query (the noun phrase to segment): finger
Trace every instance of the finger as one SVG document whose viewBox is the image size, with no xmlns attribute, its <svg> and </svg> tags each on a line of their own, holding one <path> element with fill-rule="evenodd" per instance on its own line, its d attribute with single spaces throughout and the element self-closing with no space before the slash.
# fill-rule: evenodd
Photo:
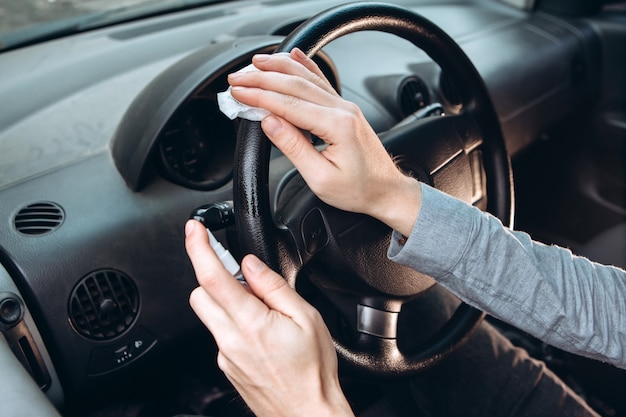
<svg viewBox="0 0 626 417">
<path fill-rule="evenodd" d="M 294 289 L 290 287 L 285 279 L 272 270 L 255 255 L 249 254 L 242 260 L 242 270 L 247 281 L 256 296 L 266 304 L 271 309 L 291 318 L 298 316 L 304 311 L 311 307 Z"/>
<path fill-rule="evenodd" d="M 221 333 L 219 329 L 232 328 L 229 324 L 233 322 L 224 311 L 202 287 L 198 287 L 190 293 L 189 301 L 190 305 L 197 316 L 212 334 L 216 334 Z"/>
<path fill-rule="evenodd" d="M 195 271 L 197 279 L 202 288 L 206 291 L 220 308 L 234 321 L 245 320 L 263 313 L 267 311 L 267 307 L 254 296 L 249 293 L 223 266 L 216 254 L 210 246 L 207 233 L 203 225 L 193 219 L 186 223 L 185 231 L 186 235 L 185 245 Z"/>
<path fill-rule="evenodd" d="M 300 50 L 296 48 L 289 54 L 257 54 L 252 59 L 253 64 L 262 72 L 271 72 L 294 76 L 308 81 L 314 85 L 333 95 L 338 95 L 321 70 L 313 60 L 309 58 Z"/>
<path fill-rule="evenodd" d="M 327 89 L 316 84 L 316 82 L 301 76 L 273 71 L 253 71 L 242 73 L 233 73 L 228 76 L 228 81 L 232 88 L 230 92 L 233 92 L 241 87 L 256 88 L 288 97 L 292 97 L 307 102 L 330 108 L 337 107 L 342 102 L 339 96 L 333 92 L 327 91 Z M 282 58 L 290 60 L 294 65 L 300 65 L 287 58 Z M 314 75 L 307 71 L 310 76 Z M 318 80 L 319 84 L 323 82 Z"/>
<path fill-rule="evenodd" d="M 305 180 L 317 178 L 317 173 L 336 169 L 333 165 L 323 154 L 318 151 L 308 139 L 303 135 L 302 131 L 283 119 L 274 115 L 270 115 L 263 119 L 261 124 L 262 128 L 268 137 L 274 144 L 294 165 L 301 174 Z"/>
<path fill-rule="evenodd" d="M 219 350 L 230 350 L 233 346 L 237 346 L 241 344 L 241 332 L 238 326 L 224 310 L 213 299 L 210 294 L 201 287 L 198 287 L 192 291 L 189 299 L 190 305 L 198 317 L 213 336 Z"/>
<path fill-rule="evenodd" d="M 273 114 L 281 117 L 290 123 L 323 139 L 328 143 L 332 135 L 328 134 L 328 126 L 337 126 L 340 120 L 342 103 L 335 100 L 325 102 L 315 101 L 313 94 L 309 97 L 298 97 L 275 91 L 271 91 L 258 88 L 251 88 L 236 86 L 231 89 L 233 97 L 242 103 L 254 107 L 264 108 Z M 323 119 L 326 123 L 319 123 Z"/>
<path fill-rule="evenodd" d="M 292 54 L 295 58 L 283 53 L 270 55 L 266 54 L 258 54 L 253 57 L 253 63 L 260 71 L 236 72 L 228 75 L 228 81 L 232 87 L 239 86 L 260 88 L 277 92 L 295 97 L 304 98 L 309 101 L 328 106 L 335 106 L 339 96 L 316 64 L 299 50 L 294 50 Z"/>
<path fill-rule="evenodd" d="M 290 57 L 301 64 L 320 79 L 324 81 L 325 84 L 331 88 L 334 93 L 336 91 L 332 86 L 330 82 L 314 60 L 308 57 L 303 51 L 298 48 L 294 48 L 290 53 Z"/>
<path fill-rule="evenodd" d="M 197 221 L 193 220 L 189 220 L 185 226 L 185 235 L 186 233 L 185 245 L 187 253 L 191 261 L 198 280 L 201 285 L 214 286 L 218 283 L 222 286 L 228 288 L 232 291 L 237 287 L 229 284 L 230 279 L 226 279 L 232 276 L 225 268 L 210 245 L 208 235 L 205 228 Z"/>
</svg>

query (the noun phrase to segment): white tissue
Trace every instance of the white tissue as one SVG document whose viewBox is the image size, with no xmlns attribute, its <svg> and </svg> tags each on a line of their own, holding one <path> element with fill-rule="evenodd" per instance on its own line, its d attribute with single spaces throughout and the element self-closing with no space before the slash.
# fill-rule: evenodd
<svg viewBox="0 0 626 417">
<path fill-rule="evenodd" d="M 271 113 L 264 109 L 250 106 L 243 104 L 234 98 L 231 93 L 231 88 L 229 87 L 226 91 L 218 93 L 217 96 L 218 105 L 221 112 L 225 114 L 228 118 L 232 120 L 238 117 L 252 121 L 260 121 Z"/>
<path fill-rule="evenodd" d="M 231 88 L 229 87 L 226 91 L 218 93 L 217 98 L 219 108 L 228 118 L 232 120 L 238 117 L 252 121 L 260 121 L 271 113 L 263 108 L 253 107 L 243 104 L 234 98 L 231 93 Z M 237 72 L 243 72 L 258 71 L 258 69 L 252 64 L 248 65 Z M 289 55 L 290 54 L 282 52 L 281 54 Z"/>
</svg>

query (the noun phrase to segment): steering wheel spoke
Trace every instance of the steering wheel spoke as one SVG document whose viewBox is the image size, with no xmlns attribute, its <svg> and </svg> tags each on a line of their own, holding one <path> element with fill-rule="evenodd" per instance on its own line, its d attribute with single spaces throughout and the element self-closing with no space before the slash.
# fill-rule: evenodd
<svg viewBox="0 0 626 417">
<path fill-rule="evenodd" d="M 384 303 L 372 303 L 370 299 L 366 299 L 356 305 L 356 329 L 358 333 L 385 339 L 396 339 L 398 332 L 398 319 L 401 309 L 402 303 L 398 301 L 394 301 L 384 300 Z"/>
<path fill-rule="evenodd" d="M 403 169 L 409 172 L 420 180 L 428 183 L 438 189 L 471 204 L 474 193 L 474 175 L 469 155 L 473 151 L 483 142 L 480 133 L 472 116 L 466 113 L 457 115 L 443 116 L 434 116 L 403 123 L 380 135 L 381 140 Z"/>
<path fill-rule="evenodd" d="M 358 372 L 374 367 L 378 369 L 377 376 L 387 378 L 397 377 L 409 373 L 419 372 L 432 366 L 444 359 L 463 343 L 467 336 L 478 324 L 485 314 L 465 304 L 461 305 L 444 325 L 432 334 L 426 334 L 427 338 L 420 348 L 407 349 L 402 347 L 398 326 L 403 304 L 411 299 L 390 299 L 383 297 L 363 297 L 350 304 L 356 314 L 346 314 L 346 303 L 341 304 L 346 320 L 355 319 L 356 334 L 351 337 L 335 337 L 334 342 L 340 357 L 347 358 L 348 365 Z M 452 338 L 442 337 L 450 334 L 456 335 Z M 411 332 L 420 332 L 419 327 Z"/>
</svg>

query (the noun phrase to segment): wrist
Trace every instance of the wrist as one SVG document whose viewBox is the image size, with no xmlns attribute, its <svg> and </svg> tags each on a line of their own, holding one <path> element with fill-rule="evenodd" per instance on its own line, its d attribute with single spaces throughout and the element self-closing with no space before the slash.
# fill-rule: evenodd
<svg viewBox="0 0 626 417">
<path fill-rule="evenodd" d="M 403 175 L 393 181 L 392 185 L 387 188 L 381 202 L 374 208 L 374 212 L 370 214 L 404 236 L 409 236 L 418 217 L 421 206 L 422 199 L 421 184 L 416 179 Z"/>
<path fill-rule="evenodd" d="M 316 411 L 317 415 L 322 416 L 345 417 L 354 417 L 354 414 L 348 402 L 340 387 L 335 393 L 337 395 L 331 396 L 334 398 L 328 398 L 324 401 L 322 406 L 318 403 L 316 407 Z"/>
</svg>

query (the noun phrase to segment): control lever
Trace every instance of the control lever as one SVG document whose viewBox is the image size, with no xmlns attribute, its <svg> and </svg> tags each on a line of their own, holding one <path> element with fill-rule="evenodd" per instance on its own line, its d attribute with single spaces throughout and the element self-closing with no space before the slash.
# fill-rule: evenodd
<svg viewBox="0 0 626 417">
<path fill-rule="evenodd" d="M 409 115 L 402 120 L 391 129 L 396 128 L 410 123 L 423 118 L 434 116 L 445 116 L 445 111 L 441 103 L 432 103 L 420 109 Z"/>
<path fill-rule="evenodd" d="M 235 220 L 234 215 L 234 207 L 232 201 L 222 201 L 201 206 L 192 211 L 190 215 L 190 218 L 201 222 L 206 228 L 214 231 L 222 229 L 227 227 L 233 225 Z"/>
</svg>

